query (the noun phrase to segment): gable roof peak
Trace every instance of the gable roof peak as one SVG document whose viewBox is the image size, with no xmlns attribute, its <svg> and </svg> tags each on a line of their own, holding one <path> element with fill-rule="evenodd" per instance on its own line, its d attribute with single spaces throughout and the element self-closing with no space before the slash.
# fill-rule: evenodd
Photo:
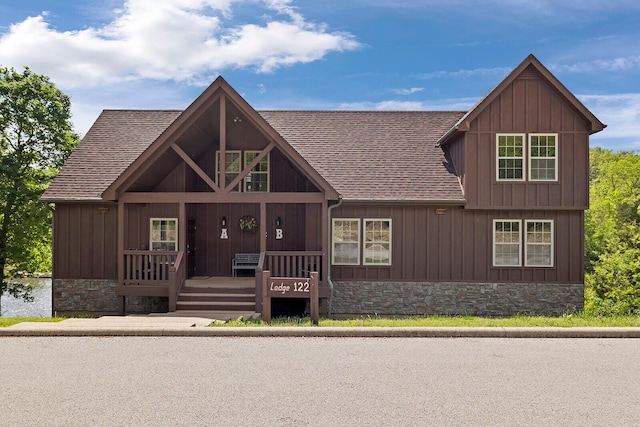
<svg viewBox="0 0 640 427">
<path fill-rule="evenodd" d="M 502 93 L 505 88 L 514 82 L 517 78 L 522 77 L 527 74 L 530 67 L 534 68 L 538 75 L 548 83 L 578 111 L 591 124 L 590 133 L 596 133 L 607 127 L 586 108 L 583 103 L 557 79 L 540 61 L 533 53 L 531 53 L 516 67 L 495 87 L 474 106 L 446 133 L 439 139 L 437 144 L 440 146 L 445 145 L 455 133 L 467 131 L 471 122 L 490 104 Z"/>
</svg>

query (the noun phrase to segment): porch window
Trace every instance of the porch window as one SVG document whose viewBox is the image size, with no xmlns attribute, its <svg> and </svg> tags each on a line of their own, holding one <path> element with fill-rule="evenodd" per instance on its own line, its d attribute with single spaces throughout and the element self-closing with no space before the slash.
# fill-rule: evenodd
<svg viewBox="0 0 640 427">
<path fill-rule="evenodd" d="M 358 265 L 360 262 L 360 219 L 346 219 L 334 218 L 333 223 L 332 256 L 332 264 L 337 265 Z"/>
<path fill-rule="evenodd" d="M 150 248 L 154 251 L 177 251 L 177 218 L 152 218 L 150 221 Z"/>
<path fill-rule="evenodd" d="M 269 192 L 269 154 L 267 154 L 251 171 L 245 178 L 245 192 Z M 246 168 L 260 153 L 260 151 L 245 151 L 244 154 L 245 159 L 244 164 Z"/>
<path fill-rule="evenodd" d="M 557 181 L 557 134 L 529 134 L 529 180 L 550 181 Z"/>
<path fill-rule="evenodd" d="M 365 234 L 363 260 L 363 265 L 391 265 L 391 219 L 364 219 L 364 228 Z"/>
<path fill-rule="evenodd" d="M 225 151 L 225 177 L 224 184 L 221 184 L 220 171 L 220 152 L 216 150 L 216 157 L 215 161 L 216 167 L 216 182 L 220 185 L 227 186 L 240 174 L 242 165 L 242 152 L 238 150 Z M 238 192 L 240 191 L 240 184 L 239 184 L 231 190 Z"/>
<path fill-rule="evenodd" d="M 521 225 L 521 220 L 493 220 L 493 227 L 494 231 L 493 236 L 493 266 L 521 266 L 521 233 L 520 229 Z"/>
<path fill-rule="evenodd" d="M 549 220 L 527 220 L 525 223 L 526 232 L 525 245 L 525 266 L 536 266 L 549 267 L 553 266 L 553 221 Z"/>
<path fill-rule="evenodd" d="M 521 181 L 525 179 L 525 175 L 524 164 L 525 160 L 524 134 L 497 134 L 497 180 L 514 180 Z"/>
</svg>

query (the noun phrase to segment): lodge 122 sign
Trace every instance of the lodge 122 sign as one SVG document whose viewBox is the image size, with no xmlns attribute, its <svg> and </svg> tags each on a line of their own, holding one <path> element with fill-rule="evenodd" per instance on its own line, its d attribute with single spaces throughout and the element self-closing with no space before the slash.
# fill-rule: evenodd
<svg viewBox="0 0 640 427">
<path fill-rule="evenodd" d="M 268 290 L 271 297 L 286 297 L 309 298 L 310 290 L 310 278 L 303 281 L 295 278 L 271 278 Z"/>
<path fill-rule="evenodd" d="M 264 321 L 270 322 L 271 318 L 271 298 L 306 298 L 310 299 L 310 316 L 314 324 L 318 325 L 319 315 L 319 292 L 318 287 L 319 281 L 317 272 L 311 272 L 309 278 L 273 277 L 270 276 L 270 271 L 264 271 L 262 279 L 263 281 L 263 307 L 262 316 Z"/>
</svg>

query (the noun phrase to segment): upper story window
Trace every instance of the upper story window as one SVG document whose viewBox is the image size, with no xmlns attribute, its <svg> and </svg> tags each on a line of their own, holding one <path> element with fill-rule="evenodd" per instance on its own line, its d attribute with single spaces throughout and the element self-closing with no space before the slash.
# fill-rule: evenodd
<svg viewBox="0 0 640 427">
<path fill-rule="evenodd" d="M 150 249 L 153 251 L 178 251 L 177 238 L 177 224 L 178 220 L 175 218 L 151 218 L 150 223 Z"/>
<path fill-rule="evenodd" d="M 231 191 L 240 192 L 238 191 L 253 192 L 268 192 L 270 179 L 270 156 L 268 153 L 247 175 L 244 180 L 236 185 Z M 225 152 L 225 179 L 224 186 L 228 185 L 239 175 L 243 168 L 249 165 L 260 153 L 260 151 L 250 151 L 230 150 Z M 216 182 L 221 186 L 220 171 L 220 152 L 216 150 L 216 156 L 215 160 L 216 166 Z"/>
<path fill-rule="evenodd" d="M 557 181 L 557 134 L 532 133 L 528 135 L 528 140 L 525 147 L 526 134 L 497 134 L 496 157 L 496 180 L 501 181 L 523 181 L 527 179 L 531 181 Z M 528 171 L 524 168 L 528 164 Z"/>
<path fill-rule="evenodd" d="M 497 154 L 498 158 L 497 165 L 497 180 L 525 180 L 524 161 L 524 134 L 497 134 Z"/>
<path fill-rule="evenodd" d="M 225 187 L 231 183 L 239 174 L 241 172 L 242 162 L 242 151 L 230 150 L 225 152 L 225 170 L 224 177 L 225 175 L 224 183 L 221 182 L 220 175 L 220 152 L 216 151 L 215 161 L 216 167 L 216 182 L 220 185 Z M 234 191 L 240 191 L 240 183 L 231 190 Z"/>
<path fill-rule="evenodd" d="M 529 160 L 530 180 L 540 180 L 553 181 L 557 180 L 557 157 L 556 153 L 557 143 L 557 134 L 529 134 Z"/>
<path fill-rule="evenodd" d="M 251 171 L 245 178 L 245 192 L 269 192 L 269 154 L 267 154 Z M 260 153 L 260 151 L 245 151 L 244 155 L 245 157 L 245 167 L 249 165 Z"/>
</svg>

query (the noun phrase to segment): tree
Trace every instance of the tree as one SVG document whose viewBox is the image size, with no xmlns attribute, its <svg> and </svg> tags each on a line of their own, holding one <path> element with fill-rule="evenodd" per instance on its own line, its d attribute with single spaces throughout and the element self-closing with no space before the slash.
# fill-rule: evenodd
<svg viewBox="0 0 640 427">
<path fill-rule="evenodd" d="M 615 153 L 599 148 L 591 149 L 590 184 L 591 204 L 586 216 L 586 292 L 585 311 L 598 314 L 640 314 L 640 157 L 637 153 L 624 151 Z"/>
<path fill-rule="evenodd" d="M 53 177 L 76 145 L 79 139 L 72 129 L 69 97 L 63 93 L 45 76 L 36 74 L 26 67 L 21 74 L 13 68 L 0 67 L 0 296 L 6 292 L 29 299 L 30 295 L 29 289 L 11 280 L 31 273 L 51 270 L 51 213 L 47 205 L 39 202 L 40 197 Z"/>
</svg>

